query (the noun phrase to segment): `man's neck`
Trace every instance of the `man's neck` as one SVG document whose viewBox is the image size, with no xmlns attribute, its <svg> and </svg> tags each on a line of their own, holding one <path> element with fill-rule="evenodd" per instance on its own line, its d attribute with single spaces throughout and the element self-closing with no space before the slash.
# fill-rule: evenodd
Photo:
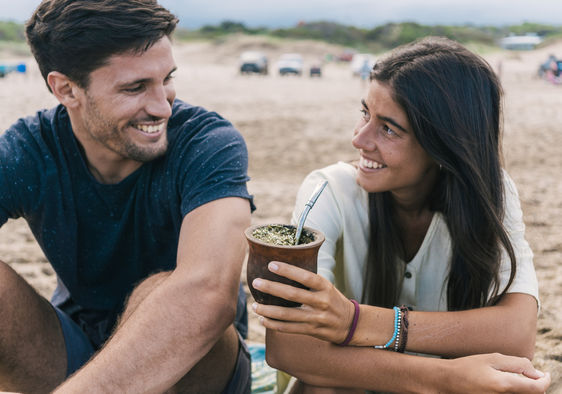
<svg viewBox="0 0 562 394">
<path fill-rule="evenodd" d="M 142 163 L 135 163 L 135 165 L 120 166 L 114 169 L 108 168 L 102 168 L 106 166 L 96 166 L 92 165 L 90 161 L 86 158 L 88 168 L 93 177 L 99 182 L 103 184 L 116 184 L 120 182 L 132 173 L 142 165 Z"/>
</svg>

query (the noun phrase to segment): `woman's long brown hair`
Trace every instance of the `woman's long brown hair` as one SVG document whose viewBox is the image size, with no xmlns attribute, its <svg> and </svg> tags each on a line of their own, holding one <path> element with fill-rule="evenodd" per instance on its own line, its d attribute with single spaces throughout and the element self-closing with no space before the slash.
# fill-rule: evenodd
<svg viewBox="0 0 562 394">
<path fill-rule="evenodd" d="M 500 142 L 501 86 L 494 72 L 485 61 L 454 41 L 431 37 L 396 49 L 374 66 L 370 78 L 390 87 L 396 101 L 405 111 L 416 138 L 422 147 L 441 167 L 440 175 L 430 200 L 430 209 L 443 213 L 452 241 L 452 252 L 447 288 L 448 310 L 460 310 L 480 307 L 496 301 L 503 295 L 515 277 L 516 263 L 514 251 L 503 225 L 504 209 L 504 192 Z M 396 305 L 401 288 L 404 266 L 398 263 L 405 256 L 400 233 L 394 217 L 393 201 L 390 192 L 369 194 L 369 210 L 371 232 L 363 302 L 388 307 Z M 503 249 L 511 259 L 511 275 L 507 286 L 500 295 L 498 273 Z"/>
</svg>

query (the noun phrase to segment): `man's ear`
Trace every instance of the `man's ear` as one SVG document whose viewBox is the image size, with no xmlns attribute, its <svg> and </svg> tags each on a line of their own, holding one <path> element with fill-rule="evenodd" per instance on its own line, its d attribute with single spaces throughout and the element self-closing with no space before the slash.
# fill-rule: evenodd
<svg viewBox="0 0 562 394">
<path fill-rule="evenodd" d="M 66 75 L 56 71 L 51 71 L 47 77 L 47 82 L 53 94 L 62 105 L 68 108 L 74 108 L 80 105 L 81 88 L 79 88 L 77 84 L 69 79 Z"/>
</svg>

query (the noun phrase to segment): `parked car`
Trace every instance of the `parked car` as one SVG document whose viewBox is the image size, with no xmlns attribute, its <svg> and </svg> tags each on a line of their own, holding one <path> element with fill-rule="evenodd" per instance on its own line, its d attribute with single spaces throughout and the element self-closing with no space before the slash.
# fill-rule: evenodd
<svg viewBox="0 0 562 394">
<path fill-rule="evenodd" d="M 278 71 L 281 76 L 287 75 L 288 74 L 301 75 L 303 71 L 303 59 L 301 55 L 296 53 L 288 53 L 280 56 L 279 61 L 278 59 L 277 65 Z"/>
<path fill-rule="evenodd" d="M 240 74 L 248 74 L 255 73 L 264 75 L 268 75 L 268 60 L 266 56 L 262 53 L 257 51 L 245 51 L 240 56 Z"/>
<path fill-rule="evenodd" d="M 362 54 L 355 54 L 351 62 L 351 68 L 353 76 L 360 76 L 362 68 L 363 68 L 366 61 L 368 66 L 371 70 L 376 61 L 376 57 L 371 54 L 364 53 Z"/>
<path fill-rule="evenodd" d="M 312 64 L 309 69 L 309 73 L 310 77 L 321 77 L 322 75 L 322 70 L 321 65 L 317 64 Z"/>
</svg>

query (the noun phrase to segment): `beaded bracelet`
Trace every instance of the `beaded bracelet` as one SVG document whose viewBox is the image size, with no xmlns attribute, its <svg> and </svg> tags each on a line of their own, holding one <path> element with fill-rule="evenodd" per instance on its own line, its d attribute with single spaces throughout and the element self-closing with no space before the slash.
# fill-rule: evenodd
<svg viewBox="0 0 562 394">
<path fill-rule="evenodd" d="M 356 329 L 360 312 L 360 310 L 359 305 L 357 301 L 353 299 L 349 299 L 354 305 L 354 311 L 355 309 L 354 315 L 348 334 L 346 338 L 343 342 L 338 345 L 342 346 L 347 346 L 351 340 L 353 336 Z"/>
<path fill-rule="evenodd" d="M 408 329 L 409 325 L 408 316 L 409 308 L 404 305 L 401 305 L 400 309 L 402 312 L 402 329 L 403 327 L 402 334 L 402 339 L 397 351 L 402 353 L 405 351 L 408 335 Z"/>
<path fill-rule="evenodd" d="M 394 342 L 397 337 L 400 330 L 401 316 L 401 312 L 399 308 L 395 306 L 393 309 L 395 314 L 394 323 L 394 332 L 392 338 L 384 345 L 375 345 L 374 348 L 377 349 L 386 349 Z"/>
</svg>

